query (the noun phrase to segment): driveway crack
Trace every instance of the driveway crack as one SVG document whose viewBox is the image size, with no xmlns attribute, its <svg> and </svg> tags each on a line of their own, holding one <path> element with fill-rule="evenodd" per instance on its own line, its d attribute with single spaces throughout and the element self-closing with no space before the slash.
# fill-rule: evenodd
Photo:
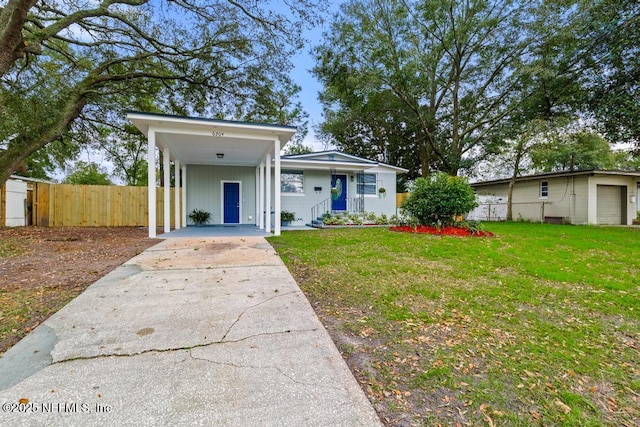
<svg viewBox="0 0 640 427">
<path fill-rule="evenodd" d="M 246 312 L 259 306 L 265 304 L 274 300 L 274 299 L 295 294 L 300 293 L 300 291 L 292 291 L 276 295 L 265 300 L 250 306 L 246 308 L 238 315 L 236 319 L 229 327 L 225 332 L 221 338 L 220 342 L 225 342 L 225 340 L 228 335 L 235 326 L 241 319 Z"/>
<path fill-rule="evenodd" d="M 191 351 L 188 352 L 191 359 L 219 365 L 228 366 L 240 369 L 267 370 L 273 370 L 278 372 L 278 374 L 286 378 L 290 381 L 294 383 L 305 387 L 320 388 L 332 390 L 342 391 L 343 389 L 339 387 L 325 385 L 318 382 L 313 382 L 313 383 L 301 381 L 292 376 L 280 368 L 272 365 L 266 366 L 260 366 L 240 364 L 229 362 L 223 362 L 214 360 L 204 357 L 197 357 L 193 355 Z"/>
<path fill-rule="evenodd" d="M 133 357 L 153 353 L 165 353 L 181 351 L 187 351 L 189 352 L 194 349 L 203 348 L 215 345 L 226 344 L 231 344 L 244 341 L 253 338 L 263 336 L 278 335 L 301 332 L 314 332 L 318 330 L 316 327 L 311 329 L 287 330 L 284 331 L 259 333 L 251 335 L 235 340 L 230 340 L 224 341 L 220 340 L 197 344 L 191 346 L 175 347 L 163 349 L 153 348 L 131 353 L 108 353 L 89 356 L 82 356 L 72 357 L 51 362 L 50 365 L 55 365 L 69 362 L 87 360 L 93 360 L 114 357 Z"/>
</svg>

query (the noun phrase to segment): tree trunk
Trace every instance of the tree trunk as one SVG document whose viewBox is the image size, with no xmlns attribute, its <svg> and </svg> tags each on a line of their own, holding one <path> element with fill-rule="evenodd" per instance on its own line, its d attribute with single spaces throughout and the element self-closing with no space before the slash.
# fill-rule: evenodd
<svg viewBox="0 0 640 427">
<path fill-rule="evenodd" d="M 520 173 L 519 167 L 526 150 L 525 144 L 522 139 L 517 142 L 514 164 L 513 173 L 510 179 L 508 189 L 507 200 L 507 204 L 506 221 L 513 221 L 512 199 L 513 193 L 513 189 L 515 185 L 516 180 Z"/>
<path fill-rule="evenodd" d="M 36 2 L 36 0 L 9 0 L 6 6 L 0 9 L 0 76 L 4 76 L 11 68 L 16 60 L 25 55 L 25 49 L 26 45 L 22 36 L 22 29 L 26 19 L 29 10 Z"/>
<path fill-rule="evenodd" d="M 516 175 L 514 174 L 509 181 L 507 199 L 507 203 L 506 220 L 508 221 L 512 221 L 513 219 L 512 201 L 513 191 L 516 179 Z"/>
</svg>

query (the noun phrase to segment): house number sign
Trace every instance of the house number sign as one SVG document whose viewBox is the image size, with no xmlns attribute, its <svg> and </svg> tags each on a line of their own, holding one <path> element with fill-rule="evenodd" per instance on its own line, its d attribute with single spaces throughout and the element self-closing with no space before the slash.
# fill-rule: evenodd
<svg viewBox="0 0 640 427">
<path fill-rule="evenodd" d="M 213 131 L 212 134 L 213 137 L 220 137 L 224 136 L 224 132 L 218 131 Z"/>
</svg>

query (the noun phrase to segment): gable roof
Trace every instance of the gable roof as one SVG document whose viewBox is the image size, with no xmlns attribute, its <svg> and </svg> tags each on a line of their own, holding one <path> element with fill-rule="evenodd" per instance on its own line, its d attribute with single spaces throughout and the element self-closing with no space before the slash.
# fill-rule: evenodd
<svg viewBox="0 0 640 427">
<path fill-rule="evenodd" d="M 282 165 L 289 167 L 294 166 L 321 169 L 321 168 L 344 169 L 352 168 L 359 170 L 365 170 L 378 167 L 393 170 L 399 173 L 405 173 L 409 171 L 403 168 L 349 154 L 335 150 L 317 152 L 301 154 L 281 156 Z"/>
<path fill-rule="evenodd" d="M 607 170 L 599 170 L 594 169 L 590 170 L 570 171 L 549 172 L 538 174 L 517 177 L 516 182 L 536 180 L 548 178 L 566 177 L 575 176 L 592 176 L 599 175 L 640 177 L 640 171 Z M 473 187 L 479 187 L 491 185 L 509 183 L 510 178 L 506 178 L 502 179 L 476 182 L 469 184 Z"/>
</svg>

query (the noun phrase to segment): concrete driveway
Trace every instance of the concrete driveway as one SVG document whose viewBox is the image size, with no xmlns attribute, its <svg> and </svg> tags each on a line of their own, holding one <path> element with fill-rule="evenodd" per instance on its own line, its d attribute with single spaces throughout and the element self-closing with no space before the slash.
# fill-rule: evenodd
<svg viewBox="0 0 640 427">
<path fill-rule="evenodd" d="M 216 238 L 179 238 L 167 239 L 132 259 L 97 282 L 8 351 L 0 360 L 0 425 L 101 425 L 332 426 L 380 426 L 380 421 L 301 291 L 271 246 L 261 237 L 220 237 Z"/>
</svg>

